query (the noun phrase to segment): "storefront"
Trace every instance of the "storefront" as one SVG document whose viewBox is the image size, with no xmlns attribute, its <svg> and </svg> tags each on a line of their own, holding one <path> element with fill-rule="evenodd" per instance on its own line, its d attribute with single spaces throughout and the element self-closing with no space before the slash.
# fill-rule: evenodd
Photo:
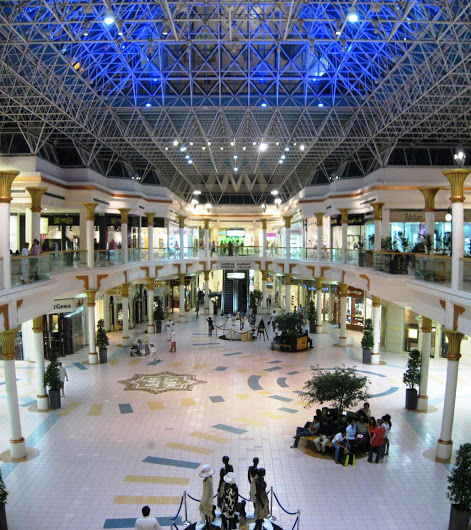
<svg viewBox="0 0 471 530">
<path fill-rule="evenodd" d="M 355 249 L 364 248 L 365 242 L 365 226 L 364 214 L 350 214 L 348 217 L 347 240 L 347 249 Z M 331 234 L 332 248 L 341 248 L 342 236 L 341 215 L 331 216 Z"/>
<path fill-rule="evenodd" d="M 40 229 L 42 249 L 43 252 L 52 251 L 56 251 L 75 250 L 79 248 L 80 238 L 80 218 L 79 214 L 46 214 L 42 213 L 40 221 Z"/>
</svg>

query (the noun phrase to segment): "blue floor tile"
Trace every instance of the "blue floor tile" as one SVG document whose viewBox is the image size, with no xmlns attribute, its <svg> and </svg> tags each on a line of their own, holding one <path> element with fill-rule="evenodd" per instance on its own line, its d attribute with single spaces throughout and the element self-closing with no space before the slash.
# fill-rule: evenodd
<svg viewBox="0 0 471 530">
<path fill-rule="evenodd" d="M 228 368 L 223 366 L 218 366 L 216 369 L 215 367 L 215 371 L 224 371 Z"/>
<path fill-rule="evenodd" d="M 278 410 L 289 413 L 293 414 L 298 412 L 298 410 L 294 409 L 287 408 L 285 407 L 281 407 L 283 408 L 279 408 Z"/>
<path fill-rule="evenodd" d="M 271 395 L 270 398 L 285 402 L 290 402 L 294 400 L 292 398 L 288 398 L 283 396 L 275 395 Z"/>
<path fill-rule="evenodd" d="M 275 371 L 283 369 L 281 368 L 283 367 L 275 366 L 277 367 L 273 367 L 263 370 L 266 371 Z"/>
<path fill-rule="evenodd" d="M 281 377 L 277 379 L 277 383 L 280 387 L 285 388 L 289 387 L 290 386 L 286 383 L 286 379 L 285 377 Z"/>
<path fill-rule="evenodd" d="M 87 370 L 87 367 L 81 363 L 77 362 L 74 362 L 73 365 L 81 370 Z"/>
<path fill-rule="evenodd" d="M 142 462 L 162 465 L 193 469 L 197 468 L 202 464 L 195 462 L 179 460 L 156 457 L 147 456 Z"/>
<path fill-rule="evenodd" d="M 214 403 L 224 402 L 224 398 L 221 396 L 210 396 L 210 400 Z"/>
<path fill-rule="evenodd" d="M 259 383 L 260 377 L 262 376 L 256 375 L 251 375 L 248 379 L 248 383 L 249 387 L 253 390 L 263 390 L 263 388 Z"/>
<path fill-rule="evenodd" d="M 222 355 L 224 356 L 230 356 L 243 354 L 243 352 L 230 352 L 232 353 L 226 353 Z"/>
<path fill-rule="evenodd" d="M 218 425 L 213 425 L 213 429 L 214 428 L 218 429 L 237 434 L 242 434 L 246 432 L 247 432 L 247 430 L 241 429 L 226 425 L 222 424 L 216 424 Z"/>
<path fill-rule="evenodd" d="M 118 404 L 121 414 L 124 414 L 133 413 L 133 410 L 130 404 Z"/>
</svg>

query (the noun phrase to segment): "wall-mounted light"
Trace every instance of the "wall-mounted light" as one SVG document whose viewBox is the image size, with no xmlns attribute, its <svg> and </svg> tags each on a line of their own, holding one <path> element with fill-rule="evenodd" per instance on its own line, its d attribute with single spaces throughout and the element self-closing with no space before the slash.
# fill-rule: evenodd
<svg viewBox="0 0 471 530">
<path fill-rule="evenodd" d="M 208 213 L 209 213 L 210 209 L 211 211 L 212 205 L 210 203 L 206 203 L 205 207 Z"/>
<path fill-rule="evenodd" d="M 458 144 L 455 150 L 454 159 L 458 167 L 463 167 L 466 157 L 462 144 Z"/>
<path fill-rule="evenodd" d="M 279 208 L 279 206 L 282 202 L 282 200 L 281 199 L 277 197 L 274 202 L 277 208 Z"/>
<path fill-rule="evenodd" d="M 266 210 L 267 206 L 264 202 L 261 206 L 264 213 Z"/>
</svg>

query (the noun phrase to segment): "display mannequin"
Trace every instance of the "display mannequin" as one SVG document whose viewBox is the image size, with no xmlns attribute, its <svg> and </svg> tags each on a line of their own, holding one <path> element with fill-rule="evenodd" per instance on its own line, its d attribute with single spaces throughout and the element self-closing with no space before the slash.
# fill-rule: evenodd
<svg viewBox="0 0 471 530">
<path fill-rule="evenodd" d="M 255 500 L 256 490 L 255 488 L 256 484 L 257 473 L 259 461 L 259 457 L 254 457 L 253 460 L 253 465 L 248 468 L 248 479 L 250 487 L 250 491 L 249 498 L 251 502 L 255 504 Z"/>
<path fill-rule="evenodd" d="M 200 514 L 201 514 L 205 523 L 204 530 L 210 530 L 212 521 L 214 520 L 213 505 L 213 481 L 212 476 L 216 471 L 209 465 L 203 465 L 199 474 L 199 476 L 203 478 L 203 490 L 199 507 Z"/>
<path fill-rule="evenodd" d="M 233 467 L 229 462 L 229 456 L 224 456 L 222 459 L 224 465 L 223 466 L 220 471 L 220 476 L 218 488 L 217 505 L 218 509 L 222 509 L 222 497 L 223 495 L 225 482 L 224 481 L 224 476 L 233 471 Z"/>
<path fill-rule="evenodd" d="M 255 514 L 255 525 L 254 530 L 264 530 L 263 522 L 265 518 L 269 515 L 269 502 L 266 490 L 265 474 L 266 474 L 264 467 L 257 470 L 256 489 Z"/>
<path fill-rule="evenodd" d="M 232 530 L 236 529 L 236 507 L 238 496 L 238 488 L 236 484 L 236 478 L 235 473 L 230 472 L 223 477 L 224 484 L 224 489 L 222 499 L 222 524 L 221 528 L 224 530 Z"/>
</svg>

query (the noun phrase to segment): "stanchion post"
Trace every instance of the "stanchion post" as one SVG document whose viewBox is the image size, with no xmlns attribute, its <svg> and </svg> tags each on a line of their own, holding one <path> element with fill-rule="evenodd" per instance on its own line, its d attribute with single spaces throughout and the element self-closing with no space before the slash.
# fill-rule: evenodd
<svg viewBox="0 0 471 530">
<path fill-rule="evenodd" d="M 298 509 L 297 514 L 297 522 L 296 529 L 299 530 L 300 526 L 300 520 L 301 510 Z"/>
<path fill-rule="evenodd" d="M 268 519 L 268 520 L 272 521 L 276 521 L 276 517 L 273 514 L 273 486 L 271 486 L 270 491 L 270 513 Z"/>
<path fill-rule="evenodd" d="M 187 506 L 187 494 L 186 489 L 183 494 L 184 498 L 184 517 L 183 526 L 185 527 L 190 525 L 190 522 L 188 521 Z"/>
</svg>

